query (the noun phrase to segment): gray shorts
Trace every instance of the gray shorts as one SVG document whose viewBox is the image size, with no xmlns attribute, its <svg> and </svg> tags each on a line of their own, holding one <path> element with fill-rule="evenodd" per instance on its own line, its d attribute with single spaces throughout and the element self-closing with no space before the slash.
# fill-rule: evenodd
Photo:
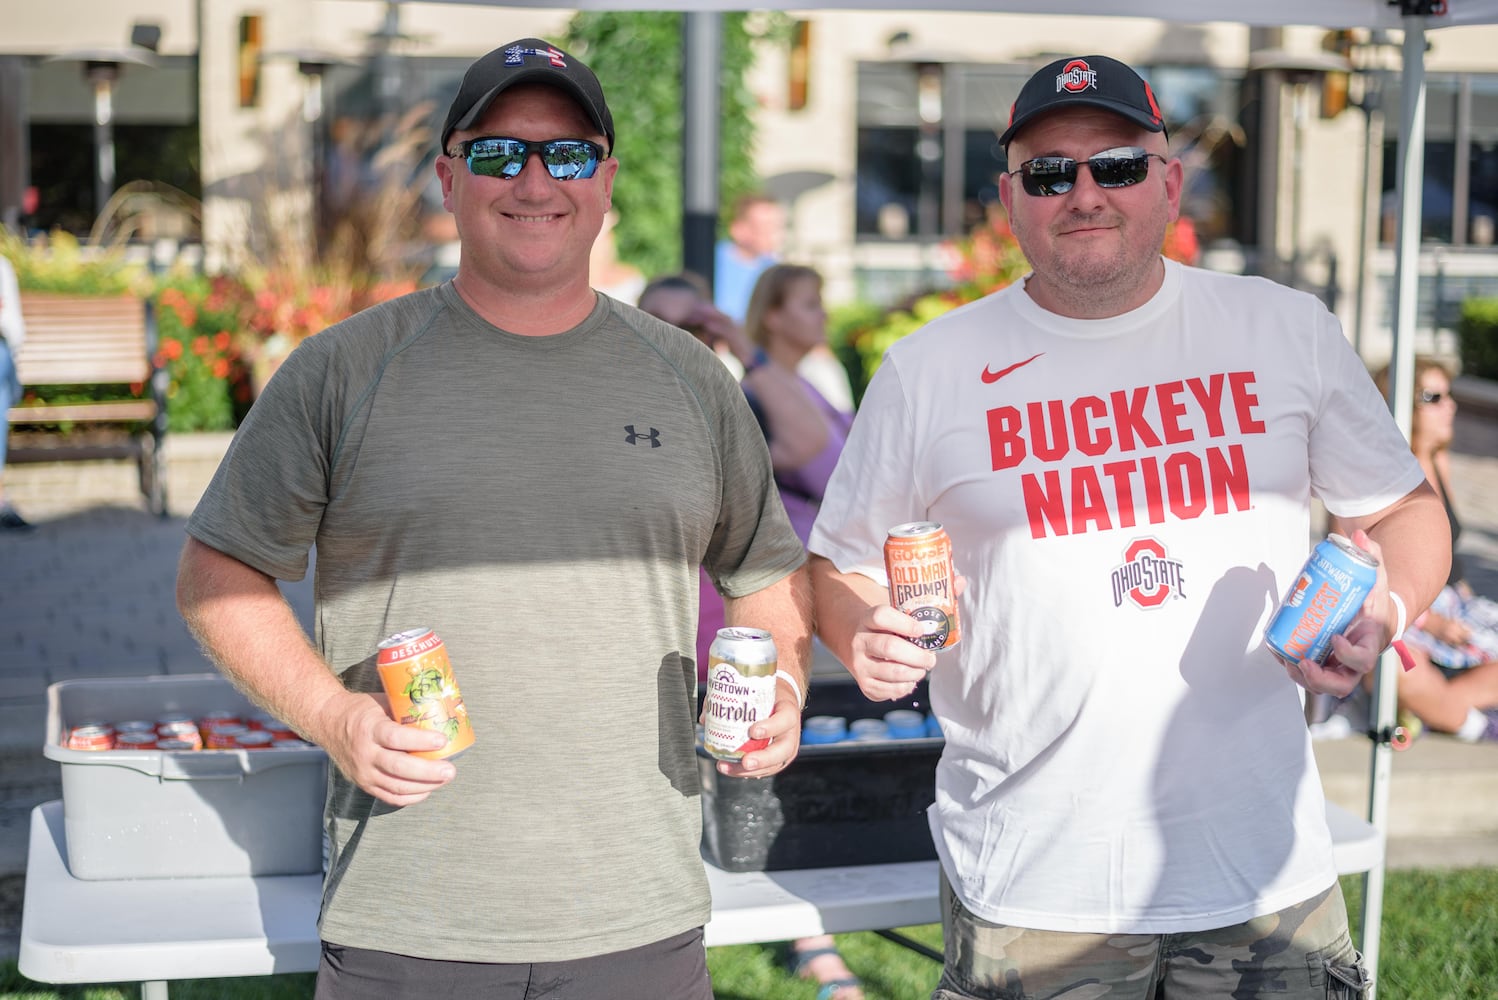
<svg viewBox="0 0 1498 1000">
<path fill-rule="evenodd" d="M 1033 998 L 1131 1000 L 1324 1000 L 1354 1000 L 1364 996 L 1369 981 L 1350 938 L 1340 884 L 1305 902 L 1233 926 L 1197 932 L 1160 935 L 1075 933 L 1030 930 L 992 923 L 975 916 L 957 900 L 944 875 L 940 883 L 946 960 L 941 979 L 930 1000 L 1029 1000 Z"/>
<path fill-rule="evenodd" d="M 426 959 L 323 943 L 314 1000 L 429 1000 L 482 997 L 486 1000 L 713 1000 L 701 927 L 661 941 L 620 952 L 564 962 L 540 963 L 483 963 Z"/>
</svg>

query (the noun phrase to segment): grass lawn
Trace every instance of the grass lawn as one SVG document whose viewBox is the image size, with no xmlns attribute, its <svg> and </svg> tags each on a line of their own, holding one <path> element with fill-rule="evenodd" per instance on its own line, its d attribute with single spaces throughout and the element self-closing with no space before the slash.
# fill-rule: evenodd
<svg viewBox="0 0 1498 1000">
<path fill-rule="evenodd" d="M 1443 871 L 1396 871 L 1387 873 L 1379 983 L 1380 1000 L 1494 1000 L 1498 989 L 1498 868 Z M 839 944 L 850 967 L 863 978 L 868 1000 L 926 1000 L 939 972 L 933 961 L 871 933 L 839 935 Z M 789 976 L 782 963 L 782 944 L 718 947 L 708 951 L 717 1000 L 814 1000 L 815 986 Z M 251 978 L 180 981 L 169 985 L 172 1000 L 304 1000 L 312 995 L 313 976 L 306 974 Z M 51 986 L 33 983 L 20 975 L 13 961 L 0 966 L 0 1000 L 135 1000 L 140 994 L 137 985 Z M 1361 876 L 1342 880 L 1355 932 L 1361 905 Z M 902 933 L 933 948 L 941 947 L 939 925 L 902 929 Z"/>
</svg>

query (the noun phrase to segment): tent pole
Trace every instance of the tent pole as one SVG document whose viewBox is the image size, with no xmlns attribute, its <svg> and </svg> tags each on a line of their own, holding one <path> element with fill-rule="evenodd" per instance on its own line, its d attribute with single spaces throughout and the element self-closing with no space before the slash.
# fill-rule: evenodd
<svg viewBox="0 0 1498 1000">
<path fill-rule="evenodd" d="M 1396 238 L 1394 325 L 1391 351 L 1390 404 L 1396 421 L 1408 439 L 1412 412 L 1414 339 L 1417 305 L 1422 201 L 1423 151 L 1425 131 L 1425 18 L 1406 17 L 1402 53 L 1401 98 L 1395 197 L 1399 207 Z M 1374 730 L 1381 736 L 1375 740 L 1371 764 L 1368 818 L 1387 844 L 1392 747 L 1381 735 L 1391 733 L 1396 713 L 1397 657 L 1386 651 L 1377 668 L 1374 703 Z M 1370 1000 L 1376 996 L 1384 888 L 1385 864 L 1381 862 L 1365 873 L 1360 942 L 1369 974 L 1375 978 Z"/>
<path fill-rule="evenodd" d="M 688 12 L 683 15 L 683 65 L 682 84 L 683 120 L 683 267 L 700 275 L 711 285 L 715 283 L 714 260 L 719 192 L 718 186 L 721 46 L 722 30 L 719 12 Z"/>
</svg>

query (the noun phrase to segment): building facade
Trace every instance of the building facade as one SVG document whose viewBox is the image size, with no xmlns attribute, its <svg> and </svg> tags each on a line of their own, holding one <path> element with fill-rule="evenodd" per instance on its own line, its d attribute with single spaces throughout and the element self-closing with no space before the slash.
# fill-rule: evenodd
<svg viewBox="0 0 1498 1000">
<path fill-rule="evenodd" d="M 1021 84 L 1034 69 L 1062 53 L 1105 52 L 1140 67 L 1161 97 L 1174 151 L 1188 167 L 1185 206 L 1209 266 L 1266 274 L 1322 293 L 1371 361 L 1387 351 L 1399 40 L 1318 28 L 1254 29 L 1235 24 L 1186 25 L 1139 18 L 1079 18 L 916 11 L 803 11 L 762 45 L 749 83 L 759 107 L 756 164 L 767 189 L 789 208 L 787 256 L 814 264 L 828 276 L 828 300 L 890 303 L 946 280 L 949 242 L 995 211 L 1003 155 L 994 139 Z M 89 230 L 107 203 L 132 238 L 200 241 L 207 266 L 226 266 L 236 254 L 276 253 L 274 237 L 317 226 L 320 209 L 357 195 L 370 163 L 359 152 L 371 120 L 386 134 L 401 121 L 439 119 L 466 63 L 502 40 L 529 35 L 560 38 L 571 10 L 367 0 L 55 0 L 11 9 L 0 45 L 0 216 L 11 226 Z M 1429 34 L 1422 315 L 1429 349 L 1463 295 L 1498 290 L 1498 27 L 1442 29 Z M 97 190 L 105 143 L 113 145 L 117 178 L 151 178 L 135 201 Z M 424 197 L 429 245 L 448 241 L 433 187 Z"/>
</svg>

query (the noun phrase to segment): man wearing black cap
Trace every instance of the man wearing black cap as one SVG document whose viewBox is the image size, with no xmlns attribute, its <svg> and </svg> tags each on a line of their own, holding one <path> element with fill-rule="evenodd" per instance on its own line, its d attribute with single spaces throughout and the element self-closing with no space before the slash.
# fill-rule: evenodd
<svg viewBox="0 0 1498 1000">
<path fill-rule="evenodd" d="M 946 966 L 934 999 L 1086 996 L 1120 1000 L 1359 996 L 1365 976 L 1350 940 L 1299 689 L 1347 694 L 1402 628 L 1405 612 L 1426 607 L 1445 578 L 1449 539 L 1442 512 L 1376 389 L 1330 313 L 1313 297 L 1263 280 L 1190 269 L 1160 256 L 1167 225 L 1177 216 L 1183 167 L 1169 155 L 1165 122 L 1150 86 L 1125 64 L 1101 55 L 1059 58 L 1024 84 L 1001 138 L 1009 157 L 999 194 L 1033 271 L 1017 284 L 942 316 L 892 346 L 868 389 L 810 539 L 820 633 L 873 699 L 903 696 L 924 676 L 946 740 L 929 817 L 942 866 Z M 1312 495 L 1320 499 L 1355 543 L 1382 560 L 1373 592 L 1327 662 L 1279 663 L 1261 642 L 1267 619 L 1306 561 Z M 937 654 L 909 642 L 926 625 L 888 605 L 880 546 L 892 525 L 928 519 L 945 525 L 965 584 L 961 644 Z"/>
<path fill-rule="evenodd" d="M 535 38 L 495 49 L 471 65 L 443 125 L 436 171 L 463 245 L 456 279 L 371 309 L 306 341 L 270 381 L 191 520 L 179 580 L 179 605 L 201 643 L 255 699 L 327 750 L 333 763 L 326 816 L 330 853 L 320 932 L 319 998 L 564 997 L 586 1000 L 711 1000 L 702 933 L 711 906 L 699 850 L 701 817 L 694 746 L 698 565 L 728 594 L 727 621 L 770 628 L 780 650 L 775 712 L 750 730 L 770 743 L 718 768 L 725 776 L 770 777 L 795 756 L 809 642 L 809 597 L 803 551 L 780 503 L 763 437 L 738 385 L 712 353 L 688 334 L 589 288 L 588 253 L 606 214 L 616 173 L 613 120 L 595 75 L 572 55 Z M 376 648 L 385 637 L 428 626 L 444 640 L 477 741 L 456 759 L 415 756 L 445 746 L 442 733 L 396 724 L 377 693 Z M 317 645 L 307 644 L 274 581 L 301 578 L 316 544 Z"/>
</svg>

